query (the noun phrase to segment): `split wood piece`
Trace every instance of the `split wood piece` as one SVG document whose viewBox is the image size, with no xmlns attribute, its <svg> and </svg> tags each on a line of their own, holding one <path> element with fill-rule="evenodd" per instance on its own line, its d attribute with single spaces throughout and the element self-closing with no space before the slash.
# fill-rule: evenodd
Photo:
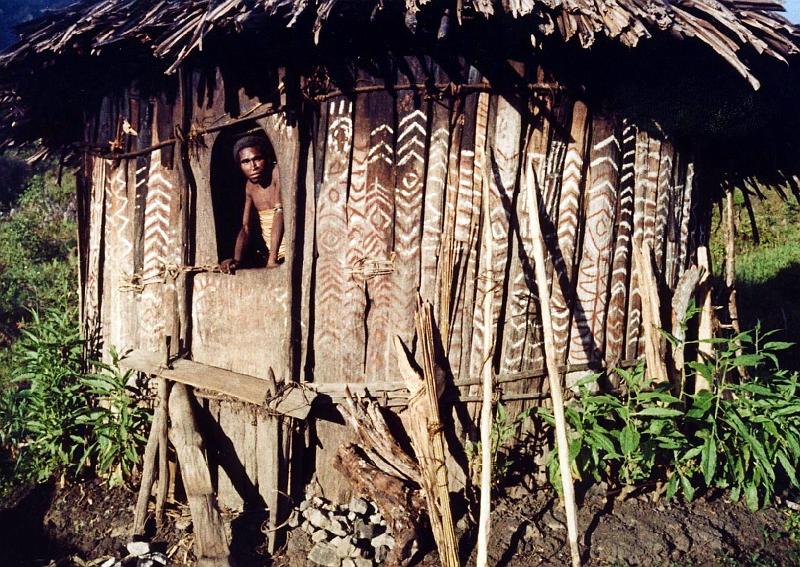
<svg viewBox="0 0 800 567">
<path fill-rule="evenodd" d="M 386 519 L 388 527 L 395 539 L 395 545 L 383 563 L 388 567 L 400 567 L 408 565 L 416 551 L 416 545 L 420 525 L 425 513 L 425 502 L 419 490 L 413 489 L 409 483 L 393 475 L 387 474 L 370 462 L 355 444 L 349 444 L 339 447 L 333 460 L 333 467 L 349 480 L 355 493 L 364 495 L 374 502 Z"/>
<path fill-rule="evenodd" d="M 171 426 L 169 430 L 169 437 L 175 448 L 194 527 L 195 539 L 195 551 L 198 567 L 230 567 L 229 543 L 219 510 L 203 448 L 201 435 L 198 431 L 191 403 L 191 396 L 186 385 L 178 383 L 173 386 L 168 403 Z"/>
<path fill-rule="evenodd" d="M 143 458 L 143 471 L 137 501 L 134 512 L 133 535 L 139 535 L 144 534 L 149 500 L 155 479 L 155 472 L 161 438 L 161 431 L 167 426 L 167 403 L 160 403 L 155 409 L 151 427 Z M 159 485 L 159 495 L 162 490 Z"/>
<path fill-rule="evenodd" d="M 635 268 L 639 276 L 638 280 L 642 307 L 642 320 L 647 368 L 646 372 L 650 380 L 657 382 L 665 381 L 668 377 L 663 353 L 661 348 L 660 329 L 662 328 L 660 314 L 660 303 L 658 291 L 658 285 L 653 272 L 651 245 L 645 242 L 641 246 L 633 245 Z"/>
<path fill-rule="evenodd" d="M 699 269 L 693 265 L 681 274 L 672 299 L 672 333 L 678 342 L 674 349 L 672 354 L 673 362 L 676 373 L 680 380 L 683 380 L 684 360 L 684 346 L 686 337 L 685 326 L 685 320 L 691 298 L 693 297 L 699 281 L 700 275 Z M 681 388 L 685 385 L 680 384 Z"/>
<path fill-rule="evenodd" d="M 345 403 L 338 408 L 343 416 L 356 432 L 361 448 L 376 467 L 386 474 L 397 477 L 421 486 L 421 479 L 418 465 L 400 447 L 391 432 L 377 404 L 367 398 L 360 402 L 354 399 L 349 390 L 345 390 Z"/>
<path fill-rule="evenodd" d="M 418 307 L 415 319 L 423 371 L 421 376 L 413 367 L 405 347 L 399 337 L 395 336 L 394 344 L 401 376 L 405 379 L 411 393 L 408 408 L 400 417 L 409 435 L 419 463 L 421 482 L 428 504 L 430 521 L 442 564 L 446 567 L 458 566 L 458 550 L 452 518 L 444 441 L 438 404 L 439 391 L 443 390 L 437 381 L 443 381 L 441 375 L 437 376 L 433 356 L 434 350 L 432 316 L 432 304 L 418 300 Z"/>
<path fill-rule="evenodd" d="M 284 384 L 282 389 L 273 396 L 270 392 L 269 382 L 259 377 L 238 373 L 212 366 L 184 359 L 173 360 L 170 368 L 165 368 L 162 354 L 141 350 L 132 350 L 119 361 L 122 366 L 191 386 L 213 390 L 259 406 L 265 406 L 271 411 L 299 419 L 306 419 L 314 399 L 314 393 L 296 386 L 292 383 Z"/>
<path fill-rule="evenodd" d="M 698 345 L 697 350 L 698 362 L 704 363 L 714 358 L 713 344 L 708 341 L 713 338 L 713 316 L 710 261 L 708 250 L 706 246 L 700 246 L 697 251 L 698 265 L 701 271 L 699 288 L 700 302 L 700 310 L 698 328 Z M 710 385 L 707 379 L 699 373 L 695 373 L 695 393 L 704 390 L 710 390 Z"/>
<path fill-rule="evenodd" d="M 546 273 L 545 265 L 544 236 L 541 229 L 539 215 L 539 199 L 531 160 L 527 159 L 526 185 L 529 208 L 530 233 L 532 237 L 535 267 L 535 276 L 541 309 L 542 327 L 544 338 L 545 355 L 555 422 L 556 438 L 565 512 L 567 521 L 568 536 L 573 567 L 579 567 L 581 562 L 578 540 L 577 512 L 570 467 L 569 448 L 563 398 L 551 317 L 549 284 Z"/>
<path fill-rule="evenodd" d="M 169 492 L 170 480 L 168 456 L 168 422 L 166 408 L 168 407 L 169 383 L 165 378 L 158 378 L 158 393 L 159 407 L 165 408 L 162 412 L 162 416 L 158 431 L 158 462 L 159 466 L 156 496 L 155 517 L 157 527 L 161 528 L 163 521 L 165 504 Z"/>
<path fill-rule="evenodd" d="M 732 186 L 727 186 L 725 195 L 725 281 L 728 294 L 728 312 L 732 329 L 737 338 L 735 339 L 737 356 L 742 356 L 743 350 L 738 336 L 741 332 L 738 310 L 736 280 L 735 224 L 733 190 Z M 738 369 L 743 378 L 748 378 L 749 375 L 745 366 Z"/>
</svg>

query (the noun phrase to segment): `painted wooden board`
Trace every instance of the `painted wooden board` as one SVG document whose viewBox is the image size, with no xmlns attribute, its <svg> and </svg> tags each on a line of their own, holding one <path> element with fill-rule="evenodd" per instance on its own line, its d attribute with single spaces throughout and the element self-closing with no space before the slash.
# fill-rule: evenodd
<svg viewBox="0 0 800 567">
<path fill-rule="evenodd" d="M 327 102 L 328 124 L 324 175 L 317 203 L 317 256 L 315 330 L 315 378 L 321 381 L 331 381 L 341 378 L 345 371 L 345 362 L 353 359 L 350 355 L 352 345 L 345 343 L 341 315 L 341 306 L 345 303 L 350 279 L 347 273 L 347 228 L 346 205 L 353 137 L 352 102 L 344 97 L 338 97 Z"/>
<path fill-rule="evenodd" d="M 646 132 L 638 129 L 636 137 L 636 151 L 634 167 L 634 209 L 632 242 L 634 247 L 641 247 L 645 236 L 645 221 L 647 205 L 648 183 L 648 165 L 650 138 Z M 631 262 L 626 337 L 626 358 L 633 359 L 638 357 L 642 323 L 641 308 L 641 297 L 637 271 Z"/>
<path fill-rule="evenodd" d="M 363 262 L 366 243 L 367 219 L 367 162 L 369 147 L 369 120 L 365 112 L 368 94 L 359 94 L 356 99 L 355 105 L 352 160 L 349 191 L 346 205 L 348 238 L 346 256 L 348 269 L 355 269 Z M 348 350 L 352 357 L 350 364 L 350 380 L 355 382 L 363 378 L 365 370 L 366 346 L 366 311 L 367 305 L 365 277 L 353 274 L 348 279 L 341 323 L 344 327 L 345 340 L 349 346 Z"/>
<path fill-rule="evenodd" d="M 589 156 L 589 166 L 587 174 L 585 202 L 585 223 L 582 252 L 579 260 L 569 356 L 568 363 L 578 364 L 603 360 L 607 316 L 606 307 L 608 295 L 616 218 L 616 196 L 620 178 L 619 166 L 621 146 L 616 120 L 597 114 L 592 121 L 592 144 Z"/>
<path fill-rule="evenodd" d="M 390 260 L 393 243 L 396 173 L 395 139 L 396 135 L 396 111 L 393 99 L 386 91 L 371 94 L 366 106 L 369 122 L 369 147 L 367 159 L 367 226 L 365 244 L 365 256 L 372 260 L 385 261 Z M 367 282 L 367 292 L 370 304 L 367 322 L 366 374 L 370 380 L 384 379 L 391 363 L 392 305 L 394 279 L 390 273 L 372 278 Z"/>
<path fill-rule="evenodd" d="M 572 111 L 572 120 L 563 169 L 557 220 L 557 239 L 555 247 L 551 249 L 553 268 L 551 303 L 552 321 L 557 360 L 564 361 L 567 353 L 574 300 L 574 277 L 576 252 L 579 247 L 579 228 L 582 209 L 582 195 L 584 188 L 584 163 L 586 155 L 586 147 L 591 124 L 586 105 L 580 101 L 575 101 Z"/>
<path fill-rule="evenodd" d="M 626 333 L 629 272 L 631 264 L 631 241 L 633 233 L 635 201 L 636 128 L 628 121 L 624 119 L 622 129 L 622 143 L 620 176 L 617 205 L 617 226 L 613 254 L 608 313 L 606 324 L 606 349 L 605 358 L 607 366 L 614 366 L 625 357 L 625 339 Z"/>
<path fill-rule="evenodd" d="M 534 284 L 532 257 L 532 243 L 528 229 L 528 209 L 525 191 L 516 191 L 512 206 L 510 220 L 510 263 L 508 271 L 508 288 L 505 312 L 503 347 L 503 353 L 500 365 L 500 372 L 515 372 L 542 364 L 541 354 L 534 360 L 525 361 L 524 357 L 525 345 L 538 338 L 535 334 L 535 323 L 538 319 L 538 306 L 532 291 Z M 539 121 L 531 125 L 531 129 L 526 135 L 527 139 L 525 156 L 520 155 L 520 175 L 519 186 L 524 185 L 527 172 L 526 160 L 530 161 L 536 178 L 535 183 L 540 192 L 544 186 L 544 182 L 550 123 L 546 117 L 541 116 Z M 548 109 L 552 107 L 551 97 L 542 97 L 542 105 Z"/>
<path fill-rule="evenodd" d="M 685 185 L 683 196 L 680 225 L 680 245 L 676 265 L 679 271 L 676 275 L 677 279 L 688 266 L 692 264 L 694 260 L 694 255 L 689 238 L 692 203 L 695 187 L 695 168 L 694 163 L 690 161 L 686 164 Z"/>
<path fill-rule="evenodd" d="M 414 316 L 419 288 L 421 265 L 421 230 L 423 219 L 423 207 L 427 134 L 429 123 L 429 103 L 413 91 L 402 91 L 397 98 L 398 129 L 395 148 L 397 163 L 397 168 L 394 197 L 395 201 L 394 241 L 395 263 L 392 308 L 393 332 L 401 338 L 405 344 L 410 345 L 414 336 Z M 408 79 L 424 83 L 424 77 L 418 62 L 410 57 L 407 61 L 409 70 L 414 75 Z M 394 374 L 396 366 L 391 358 L 389 369 Z"/>
<path fill-rule="evenodd" d="M 477 348 L 475 355 L 479 360 L 478 365 L 482 366 L 480 362 L 484 355 L 482 348 L 477 346 L 483 344 L 483 328 L 475 326 L 476 320 L 483 317 L 482 295 L 478 301 L 479 290 L 486 282 L 483 272 L 486 259 L 479 255 L 483 245 L 481 241 L 484 233 L 481 225 L 491 222 L 486 218 L 483 202 L 485 196 L 484 187 L 488 180 L 484 177 L 488 171 L 486 147 L 488 136 L 489 124 L 494 122 L 494 112 L 490 115 L 490 93 L 481 93 L 478 98 L 475 126 L 475 158 L 473 165 L 471 217 L 469 229 L 470 238 L 467 248 L 468 255 L 460 295 L 463 299 L 459 299 L 461 315 L 461 356 L 459 376 L 465 377 L 480 376 L 471 374 L 471 367 L 473 350 Z M 475 339 L 480 341 L 476 346 Z"/>
<path fill-rule="evenodd" d="M 448 172 L 448 155 L 450 140 L 450 108 L 441 101 L 436 101 L 431 105 L 430 116 L 430 134 L 427 151 L 427 167 L 425 185 L 424 210 L 424 219 L 421 249 L 420 296 L 433 304 L 435 313 L 440 313 L 439 296 L 437 285 L 437 261 L 439 257 L 444 217 L 444 198 Z M 437 83 L 440 78 L 437 74 Z"/>
<path fill-rule="evenodd" d="M 680 246 L 681 220 L 684 193 L 686 182 L 686 175 L 685 158 L 683 154 L 675 151 L 673 180 L 670 193 L 669 216 L 666 234 L 666 281 L 671 290 L 678 286 L 678 275 L 680 271 L 678 267 Z"/>
<path fill-rule="evenodd" d="M 665 140 L 662 145 L 659 168 L 656 209 L 656 219 L 655 236 L 653 246 L 655 260 L 658 273 L 662 275 L 666 273 L 666 251 L 668 239 L 668 226 L 670 218 L 673 187 L 674 159 L 675 153 L 671 141 Z"/>
<path fill-rule="evenodd" d="M 144 287 L 140 297 L 140 347 L 150 350 L 157 350 L 163 346 L 168 314 L 164 312 L 165 291 L 164 266 L 171 251 L 170 224 L 171 209 L 179 194 L 174 170 L 167 170 L 161 163 L 160 150 L 152 153 L 148 177 L 146 194 L 143 239 L 143 255 L 141 276 Z"/>
<path fill-rule="evenodd" d="M 132 190 L 129 194 L 128 172 L 135 162 L 126 160 L 110 166 L 110 181 L 106 197 L 106 251 L 104 261 L 108 317 L 108 321 L 105 325 L 106 345 L 116 347 L 119 352 L 138 346 L 138 337 L 134 335 L 136 318 L 134 292 L 122 290 L 120 286 L 127 282 L 133 272 L 133 224 L 130 218 Z"/>
<path fill-rule="evenodd" d="M 104 233 L 105 205 L 106 188 L 110 183 L 109 175 L 110 163 L 106 160 L 95 158 L 93 163 L 92 182 L 90 188 L 89 211 L 89 223 L 90 231 L 89 235 L 86 280 L 83 287 L 83 335 L 87 342 L 87 350 L 93 354 L 97 354 L 101 347 L 102 330 L 101 325 L 103 284 L 102 279 L 102 261 L 105 244 L 103 240 Z"/>
</svg>

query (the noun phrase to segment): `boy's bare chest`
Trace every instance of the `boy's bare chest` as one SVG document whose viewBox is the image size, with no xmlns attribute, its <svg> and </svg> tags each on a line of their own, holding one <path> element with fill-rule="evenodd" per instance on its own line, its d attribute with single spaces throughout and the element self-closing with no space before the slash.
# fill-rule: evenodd
<svg viewBox="0 0 800 567">
<path fill-rule="evenodd" d="M 263 187 L 253 184 L 248 184 L 248 192 L 251 196 L 254 205 L 257 210 L 260 211 L 273 208 L 280 203 L 280 200 L 277 187 L 273 183 L 267 187 Z"/>
</svg>

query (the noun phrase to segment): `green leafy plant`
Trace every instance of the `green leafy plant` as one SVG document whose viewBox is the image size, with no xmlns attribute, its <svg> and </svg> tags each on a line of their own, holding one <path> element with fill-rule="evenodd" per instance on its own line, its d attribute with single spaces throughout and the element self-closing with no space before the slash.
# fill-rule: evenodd
<svg viewBox="0 0 800 567">
<path fill-rule="evenodd" d="M 531 415 L 531 409 L 523 410 L 512 417 L 502 402 L 498 402 L 495 409 L 491 432 L 491 456 L 493 485 L 499 486 L 509 473 L 514 464 L 514 452 L 511 447 L 512 442 L 516 439 L 519 430 L 525 419 Z M 466 442 L 466 452 L 472 474 L 473 484 L 478 487 L 480 484 L 482 443 L 478 442 Z"/>
<path fill-rule="evenodd" d="M 743 498 L 749 508 L 756 509 L 771 501 L 778 486 L 800 488 L 796 472 L 800 461 L 800 404 L 797 375 L 778 368 L 777 352 L 790 347 L 789 343 L 766 340 L 770 337 L 757 328 L 729 338 L 712 339 L 715 355 L 709 361 L 689 363 L 690 377 L 703 376 L 712 386 L 712 390 L 674 396 L 671 386 L 665 383 L 654 384 L 647 380 L 643 365 L 628 370 L 618 369 L 624 387 L 619 396 L 593 393 L 589 388 L 600 376 L 592 373 L 578 383 L 578 396 L 565 408 L 570 434 L 570 453 L 574 478 L 604 481 L 612 487 L 620 487 L 623 494 L 646 483 L 665 488 L 667 498 L 680 495 L 690 501 L 698 491 L 714 487 L 728 490 L 733 499 Z M 549 464 L 550 482 L 558 489 L 560 480 L 557 462 L 553 458 Z M 547 411 L 539 410 L 544 419 L 552 424 L 554 419 Z M 749 378 L 741 381 L 745 369 Z"/>
<path fill-rule="evenodd" d="M 121 484 L 129 478 L 140 461 L 141 450 L 146 442 L 147 427 L 150 422 L 150 413 L 145 409 L 146 398 L 144 390 L 133 385 L 134 371 L 130 370 L 123 372 L 120 369 L 118 352 L 111 348 L 111 364 L 93 361 L 93 365 L 100 371 L 81 377 L 80 382 L 93 404 L 77 418 L 78 424 L 86 427 L 89 433 L 82 462 L 95 461 L 95 472 L 108 478 L 111 486 Z"/>
<path fill-rule="evenodd" d="M 42 481 L 53 476 L 76 476 L 91 468 L 107 478 L 111 484 L 117 484 L 129 477 L 137 463 L 144 443 L 149 414 L 141 404 L 142 394 L 137 388 L 127 385 L 132 374 L 120 372 L 117 354 L 112 351 L 110 364 L 92 363 L 97 370 L 87 375 L 82 368 L 83 343 L 78 330 L 76 309 L 52 309 L 40 314 L 32 312 L 30 325 L 23 329 L 13 351 L 12 388 L 5 391 L 0 402 L 0 442 L 10 449 L 16 464 L 15 473 L 20 478 Z"/>
</svg>

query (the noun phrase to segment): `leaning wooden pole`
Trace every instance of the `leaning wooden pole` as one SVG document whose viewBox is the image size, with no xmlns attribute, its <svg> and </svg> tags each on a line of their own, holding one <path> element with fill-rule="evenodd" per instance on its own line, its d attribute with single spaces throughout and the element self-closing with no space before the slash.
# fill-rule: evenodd
<svg viewBox="0 0 800 567">
<path fill-rule="evenodd" d="M 579 567 L 581 563 L 578 541 L 577 511 L 570 467 L 569 448 L 563 398 L 550 309 L 550 294 L 545 267 L 544 238 L 541 228 L 539 216 L 539 202 L 532 164 L 529 158 L 527 164 L 526 181 L 530 232 L 533 242 L 535 276 L 541 309 L 546 363 L 555 422 L 556 438 L 564 504 L 567 522 L 568 536 L 573 567 Z"/>
<path fill-rule="evenodd" d="M 487 566 L 489 536 L 491 528 L 492 450 L 492 426 L 493 416 L 492 399 L 493 395 L 492 350 L 493 329 L 492 320 L 493 286 L 492 260 L 493 250 L 493 241 L 491 227 L 491 209 L 489 201 L 489 183 L 484 181 L 484 237 L 486 241 L 484 260 L 484 290 L 482 310 L 483 324 L 483 338 L 482 391 L 482 402 L 480 418 L 481 458 L 481 478 L 479 524 L 477 554 L 477 567 Z"/>
</svg>

